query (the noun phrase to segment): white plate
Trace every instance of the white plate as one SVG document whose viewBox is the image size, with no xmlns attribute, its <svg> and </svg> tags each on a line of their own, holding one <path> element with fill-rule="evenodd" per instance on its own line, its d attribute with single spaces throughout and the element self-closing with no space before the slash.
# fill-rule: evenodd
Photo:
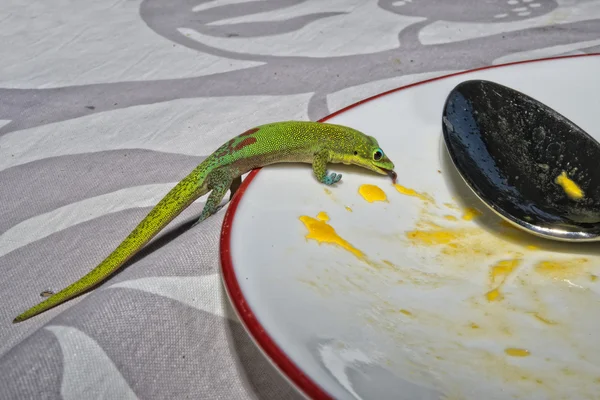
<svg viewBox="0 0 600 400">
<path fill-rule="evenodd" d="M 251 174 L 226 214 L 221 241 L 221 258 L 225 285 L 231 300 L 251 336 L 274 363 L 307 397 L 346 399 L 593 399 L 600 393 L 600 296 L 600 245 L 574 245 L 544 241 L 504 225 L 477 200 L 454 171 L 442 140 L 441 113 L 447 95 L 461 80 L 488 79 L 515 88 L 549 105 L 600 140 L 600 57 L 590 56 L 530 62 L 468 72 L 411 86 L 366 101 L 334 115 L 326 121 L 351 126 L 377 138 L 382 148 L 395 163 L 399 184 L 434 198 L 433 202 L 399 193 L 388 178 L 355 168 L 330 165 L 330 171 L 343 171 L 342 183 L 328 189 L 315 181 L 309 165 L 273 166 Z M 330 226 L 345 240 L 366 255 L 363 259 L 340 247 L 305 238 L 309 231 L 299 216 L 317 217 L 320 212 L 328 213 Z M 367 202 L 357 191 L 362 184 L 376 185 L 386 193 L 388 202 Z M 468 206 L 484 212 L 470 221 L 462 218 Z M 506 275 L 513 261 L 519 265 Z M 494 269 L 503 260 L 507 266 Z"/>
</svg>

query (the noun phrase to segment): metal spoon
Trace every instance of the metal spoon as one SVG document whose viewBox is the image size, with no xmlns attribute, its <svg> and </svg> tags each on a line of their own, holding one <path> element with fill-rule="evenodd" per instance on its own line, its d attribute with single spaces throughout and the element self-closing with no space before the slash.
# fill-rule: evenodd
<svg viewBox="0 0 600 400">
<path fill-rule="evenodd" d="M 564 241 L 600 241 L 600 144 L 582 129 L 551 108 L 520 92 L 493 82 L 481 80 L 472 80 L 460 83 L 448 95 L 443 112 L 443 135 L 450 157 L 463 179 L 479 198 L 499 215 L 519 228 L 542 237 Z M 577 185 L 583 192 L 583 198 L 570 197 L 564 186 L 558 183 L 557 177 L 562 176 Z"/>
</svg>

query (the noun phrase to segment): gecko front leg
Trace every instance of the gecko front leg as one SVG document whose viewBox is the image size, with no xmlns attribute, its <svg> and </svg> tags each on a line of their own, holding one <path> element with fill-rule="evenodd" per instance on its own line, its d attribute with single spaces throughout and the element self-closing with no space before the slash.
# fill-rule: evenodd
<svg viewBox="0 0 600 400">
<path fill-rule="evenodd" d="M 342 177 L 342 174 L 331 173 L 329 176 L 327 173 L 327 165 L 330 160 L 329 150 L 322 150 L 315 155 L 312 165 L 313 171 L 317 179 L 322 183 L 329 186 L 334 184 L 340 181 Z"/>
</svg>

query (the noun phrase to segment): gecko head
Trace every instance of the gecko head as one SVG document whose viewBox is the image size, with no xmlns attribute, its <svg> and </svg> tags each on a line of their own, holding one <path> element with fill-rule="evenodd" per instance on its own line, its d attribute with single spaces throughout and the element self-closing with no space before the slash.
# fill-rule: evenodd
<svg viewBox="0 0 600 400">
<path fill-rule="evenodd" d="M 395 167 L 393 163 L 382 149 L 375 138 L 371 136 L 362 135 L 362 139 L 351 149 L 351 153 L 345 157 L 344 163 L 357 165 L 368 169 L 383 175 L 388 175 L 393 180 L 394 184 L 397 176 L 394 170 Z"/>
</svg>

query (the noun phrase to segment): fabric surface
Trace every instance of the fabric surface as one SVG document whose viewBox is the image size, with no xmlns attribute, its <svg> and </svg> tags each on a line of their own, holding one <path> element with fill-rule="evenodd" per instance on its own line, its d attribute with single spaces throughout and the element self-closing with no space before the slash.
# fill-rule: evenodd
<svg viewBox="0 0 600 400">
<path fill-rule="evenodd" d="M 118 0 L 114 1 L 10 0 L 0 7 L 0 266 L 0 399 L 132 399 L 277 399 L 300 398 L 256 348 L 232 312 L 219 278 L 218 241 L 224 210 L 190 230 L 203 205 L 203 199 L 187 210 L 123 270 L 95 290 L 24 323 L 12 325 L 13 317 L 41 300 L 40 292 L 60 289 L 82 276 L 106 256 L 170 188 L 224 141 L 258 124 L 289 119 L 315 120 L 368 96 L 436 75 L 511 61 L 557 55 L 600 52 L 600 1 L 570 0 L 437 1 L 431 0 L 251 0 Z"/>
</svg>

